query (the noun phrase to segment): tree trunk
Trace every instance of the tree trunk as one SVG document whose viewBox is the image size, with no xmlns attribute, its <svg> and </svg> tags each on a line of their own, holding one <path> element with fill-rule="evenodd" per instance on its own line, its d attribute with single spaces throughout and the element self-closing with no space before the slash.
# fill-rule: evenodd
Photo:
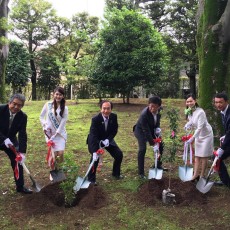
<svg viewBox="0 0 230 230">
<path fill-rule="evenodd" d="M 6 65 L 8 54 L 9 49 L 7 41 L 7 30 L 6 32 L 7 25 L 9 8 L 8 7 L 9 0 L 0 0 L 0 17 L 2 27 L 1 25 L 0 29 L 0 102 L 3 103 L 5 102 L 5 75 Z"/>
<path fill-rule="evenodd" d="M 194 64 L 191 64 L 190 66 L 190 70 L 188 71 L 186 71 L 186 75 L 189 77 L 190 83 L 189 82 L 190 86 L 190 92 L 194 94 L 196 97 L 196 69 Z"/>
<path fill-rule="evenodd" d="M 230 61 L 229 43 L 230 39 L 229 28 L 225 26 L 229 26 L 230 8 L 230 1 L 224 0 L 225 1 L 220 1 L 200 0 L 199 11 L 198 28 L 197 39 L 197 43 L 199 62 L 199 103 L 206 111 L 210 122 L 213 126 L 214 131 L 218 131 L 221 126 L 217 119 L 213 110 L 212 99 L 215 93 L 220 92 L 224 90 L 229 94 L 230 72 L 229 59 Z"/>
</svg>

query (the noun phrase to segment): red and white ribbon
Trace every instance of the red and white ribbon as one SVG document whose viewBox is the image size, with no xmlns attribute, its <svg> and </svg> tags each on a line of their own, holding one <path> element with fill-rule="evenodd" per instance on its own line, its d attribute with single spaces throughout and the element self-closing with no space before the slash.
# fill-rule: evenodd
<svg viewBox="0 0 230 230">
<path fill-rule="evenodd" d="M 53 146 L 54 148 L 55 143 L 51 140 L 50 140 L 47 142 L 48 150 L 46 158 L 46 162 L 47 162 L 49 167 L 52 169 L 56 168 L 55 167 L 54 162 L 55 164 L 55 159 L 53 159 L 52 152 L 51 153 Z"/>
</svg>

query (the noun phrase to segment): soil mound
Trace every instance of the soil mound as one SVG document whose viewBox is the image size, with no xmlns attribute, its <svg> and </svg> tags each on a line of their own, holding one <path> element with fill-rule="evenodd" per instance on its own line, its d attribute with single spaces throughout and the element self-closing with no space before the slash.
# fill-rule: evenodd
<svg viewBox="0 0 230 230">
<path fill-rule="evenodd" d="M 94 186 L 90 185 L 88 189 L 82 189 L 77 193 L 73 202 L 71 206 L 65 206 L 65 199 L 64 194 L 58 183 L 53 183 L 55 184 L 50 184 L 42 189 L 39 193 L 32 193 L 34 194 L 24 196 L 22 199 L 23 210 L 29 215 L 44 214 L 52 212 L 55 209 L 59 208 L 72 207 L 76 206 L 85 209 L 98 209 L 105 206 L 107 203 L 106 195 L 100 186 Z"/>
<path fill-rule="evenodd" d="M 175 194 L 175 201 L 174 205 L 177 205 L 188 206 L 194 203 L 199 204 L 206 204 L 207 202 L 207 195 L 205 194 L 200 193 L 196 188 L 196 184 L 190 181 L 186 182 L 182 182 L 181 180 L 177 179 L 171 179 L 171 183 L 170 188 L 172 193 Z M 140 186 L 138 192 L 138 197 L 141 202 L 145 203 L 145 205 L 150 206 L 155 205 L 159 203 L 159 201 L 162 201 L 162 193 L 164 189 L 168 189 L 169 185 L 169 181 L 168 178 L 163 178 L 160 180 L 152 179 L 145 183 Z M 211 191 L 208 194 L 210 195 Z"/>
</svg>

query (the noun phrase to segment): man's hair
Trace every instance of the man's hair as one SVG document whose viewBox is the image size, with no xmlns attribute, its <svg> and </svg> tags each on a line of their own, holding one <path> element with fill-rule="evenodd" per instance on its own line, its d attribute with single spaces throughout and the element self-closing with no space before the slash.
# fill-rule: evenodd
<svg viewBox="0 0 230 230">
<path fill-rule="evenodd" d="M 222 98 L 226 101 L 228 101 L 228 97 L 226 93 L 224 92 L 220 92 L 222 93 L 218 93 L 213 97 L 216 98 Z"/>
<path fill-rule="evenodd" d="M 12 95 L 9 100 L 9 103 L 12 103 L 14 99 L 17 99 L 21 101 L 22 103 L 22 105 L 23 107 L 26 99 L 24 95 L 16 93 L 17 94 Z"/>
<path fill-rule="evenodd" d="M 107 102 L 110 103 L 111 107 L 111 111 L 113 108 L 113 103 L 108 100 L 102 100 L 100 103 L 100 108 L 102 108 L 103 104 Z"/>
<path fill-rule="evenodd" d="M 157 96 L 152 96 L 151 98 L 150 96 L 148 103 L 150 104 L 151 103 L 156 104 L 160 106 L 161 106 L 162 102 L 161 98 Z"/>
</svg>

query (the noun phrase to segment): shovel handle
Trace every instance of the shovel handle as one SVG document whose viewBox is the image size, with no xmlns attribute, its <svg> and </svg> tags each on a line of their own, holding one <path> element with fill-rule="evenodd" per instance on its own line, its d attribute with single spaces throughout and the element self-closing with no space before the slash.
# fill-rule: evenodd
<svg viewBox="0 0 230 230">
<path fill-rule="evenodd" d="M 209 178 L 212 172 L 214 166 L 215 166 L 218 159 L 218 156 L 216 156 L 213 162 L 208 174 L 207 179 Z"/>
</svg>

